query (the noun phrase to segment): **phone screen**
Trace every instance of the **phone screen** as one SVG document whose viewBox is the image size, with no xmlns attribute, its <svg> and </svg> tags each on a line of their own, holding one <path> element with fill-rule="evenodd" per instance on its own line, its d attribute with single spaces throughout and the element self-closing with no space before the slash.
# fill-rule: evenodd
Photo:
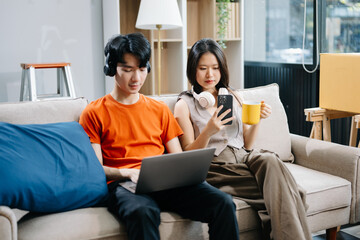
<svg viewBox="0 0 360 240">
<path fill-rule="evenodd" d="M 223 119 L 228 119 L 226 118 L 232 117 L 233 96 L 231 95 L 218 95 L 218 102 L 217 106 L 219 107 L 219 106 L 223 105 L 223 107 L 219 113 L 218 116 L 222 114 L 222 113 L 228 109 L 231 109 L 231 112 L 226 115 Z M 229 122 L 224 125 L 231 125 L 232 123 L 232 121 Z"/>
</svg>

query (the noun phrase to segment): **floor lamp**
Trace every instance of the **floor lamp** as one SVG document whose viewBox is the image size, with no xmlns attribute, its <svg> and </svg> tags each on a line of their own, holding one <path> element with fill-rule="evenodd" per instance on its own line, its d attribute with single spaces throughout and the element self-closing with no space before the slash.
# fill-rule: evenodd
<svg viewBox="0 0 360 240">
<path fill-rule="evenodd" d="M 136 28 L 141 29 L 154 30 L 158 30 L 158 64 L 157 68 L 158 74 L 158 95 L 162 94 L 161 93 L 161 43 L 160 30 L 172 29 L 177 28 L 182 26 L 181 18 L 177 2 L 176 0 L 141 0 L 138 14 L 136 24 Z"/>
</svg>

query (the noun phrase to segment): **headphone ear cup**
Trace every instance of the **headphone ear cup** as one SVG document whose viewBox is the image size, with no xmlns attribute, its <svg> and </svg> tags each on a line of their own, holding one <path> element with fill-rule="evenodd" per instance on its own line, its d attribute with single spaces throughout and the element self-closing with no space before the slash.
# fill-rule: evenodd
<svg viewBox="0 0 360 240">
<path fill-rule="evenodd" d="M 108 76 L 109 76 L 109 72 L 110 72 L 109 68 L 106 64 L 104 67 L 104 74 Z"/>
<path fill-rule="evenodd" d="M 215 104 L 215 100 L 214 96 L 210 93 L 205 91 L 200 93 L 201 94 L 196 94 L 194 90 L 193 93 L 193 95 L 196 100 L 198 100 L 199 103 L 201 107 L 206 108 L 213 106 Z"/>
<path fill-rule="evenodd" d="M 149 62 L 146 63 L 147 72 L 150 73 L 151 70 L 151 66 Z"/>
<path fill-rule="evenodd" d="M 109 63 L 110 53 L 108 53 L 105 61 L 104 71 L 105 75 L 112 77 L 116 74 L 116 68 L 115 68 L 109 65 L 112 65 L 110 61 Z"/>
</svg>

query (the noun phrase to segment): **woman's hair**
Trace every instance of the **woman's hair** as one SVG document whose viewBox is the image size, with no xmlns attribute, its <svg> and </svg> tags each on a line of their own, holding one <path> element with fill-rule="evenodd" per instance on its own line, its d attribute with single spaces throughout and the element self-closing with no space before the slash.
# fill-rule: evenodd
<svg viewBox="0 0 360 240">
<path fill-rule="evenodd" d="M 104 73 L 108 76 L 114 76 L 116 73 L 117 63 L 124 63 L 124 55 L 127 53 L 132 54 L 138 58 L 140 62 L 139 67 L 147 67 L 148 73 L 150 72 L 150 65 L 149 60 L 151 56 L 151 47 L 149 42 L 142 33 L 132 33 L 131 34 L 123 35 L 118 34 L 109 39 L 109 40 L 105 47 L 104 51 L 106 59 L 104 69 Z"/>
<path fill-rule="evenodd" d="M 196 76 L 197 68 L 199 60 L 204 53 L 212 53 L 216 58 L 218 62 L 221 75 L 220 81 L 216 86 L 216 90 L 222 87 L 229 88 L 229 73 L 226 58 L 224 53 L 221 47 L 217 42 L 212 39 L 205 38 L 196 42 L 192 47 L 190 51 L 188 56 L 187 67 L 187 76 L 188 80 L 193 87 L 195 92 L 198 93 L 202 92 L 202 87 L 198 84 L 196 80 Z"/>
</svg>

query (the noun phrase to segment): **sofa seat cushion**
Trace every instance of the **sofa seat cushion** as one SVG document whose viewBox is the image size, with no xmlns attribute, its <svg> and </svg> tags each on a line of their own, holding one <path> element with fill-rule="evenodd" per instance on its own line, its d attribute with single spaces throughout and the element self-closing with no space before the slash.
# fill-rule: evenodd
<svg viewBox="0 0 360 240">
<path fill-rule="evenodd" d="M 294 178 L 299 185 L 306 190 L 306 201 L 309 206 L 307 213 L 308 216 L 314 215 L 323 212 L 349 207 L 351 200 L 351 183 L 345 179 L 332 175 L 314 170 L 299 165 L 288 163 L 284 163 L 292 174 Z"/>
<path fill-rule="evenodd" d="M 127 239 L 126 234 L 126 230 L 123 224 L 119 224 L 119 220 L 104 207 L 93 207 L 58 213 L 49 214 L 29 213 L 22 218 L 18 223 L 18 240 L 37 240 L 58 239 L 60 235 L 62 240 L 71 239 Z M 182 218 L 177 214 L 168 212 L 162 212 L 161 217 L 160 234 L 162 239 L 199 239 L 208 238 L 208 228 L 206 224 Z M 254 210 L 242 200 L 233 198 L 236 206 L 237 216 L 239 220 L 239 226 L 240 232 L 249 232 L 260 229 L 259 221 L 255 210 Z"/>
<path fill-rule="evenodd" d="M 30 213 L 26 216 L 22 218 L 18 224 L 19 228 L 18 232 L 19 240 L 38 240 L 57 239 L 60 235 L 62 240 L 71 239 L 127 239 L 125 226 L 118 221 L 116 217 L 109 212 L 107 208 L 101 207 L 93 208 L 80 209 L 66 212 L 51 214 L 41 214 Z M 174 213 L 162 212 L 161 217 L 160 234 L 162 239 L 196 239 L 206 233 L 206 227 L 203 227 L 201 223 L 182 218 L 178 215 Z"/>
<path fill-rule="evenodd" d="M 49 214 L 30 213 L 23 217 L 18 223 L 18 240 L 34 240 L 57 239 L 61 236 L 61 239 L 100 239 L 106 237 L 118 237 L 122 234 L 125 237 L 125 229 L 123 225 L 120 225 L 116 218 L 111 214 L 110 214 L 106 208 L 99 207 L 97 208 L 84 208 L 71 211 Z"/>
<path fill-rule="evenodd" d="M 252 231 L 261 229 L 260 220 L 258 216 L 257 211 L 245 202 L 242 200 L 235 197 L 234 196 L 233 200 L 236 206 L 236 216 L 238 220 L 239 229 L 240 233 Z"/>
</svg>

